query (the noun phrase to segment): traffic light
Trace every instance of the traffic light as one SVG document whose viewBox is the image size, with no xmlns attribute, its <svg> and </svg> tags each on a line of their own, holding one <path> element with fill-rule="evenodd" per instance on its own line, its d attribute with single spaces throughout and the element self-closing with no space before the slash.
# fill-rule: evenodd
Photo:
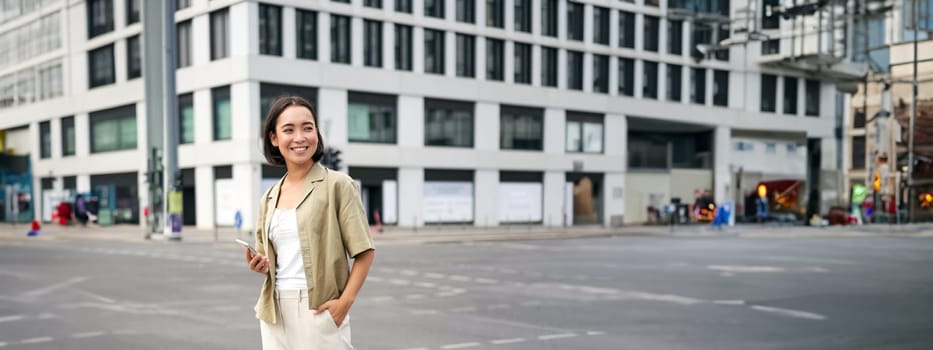
<svg viewBox="0 0 933 350">
<path fill-rule="evenodd" d="M 335 170 L 340 170 L 340 166 L 341 161 L 340 157 L 341 151 L 337 149 L 333 148 L 327 148 L 324 153 L 324 155 L 321 160 L 321 164 L 326 167 Z"/>
<path fill-rule="evenodd" d="M 881 187 L 881 180 L 880 175 L 876 173 L 876 174 L 873 175 L 873 182 L 872 186 L 875 192 L 880 191 Z"/>
<path fill-rule="evenodd" d="M 920 207 L 925 209 L 926 208 L 933 208 L 933 193 L 927 192 L 928 193 L 924 193 L 920 194 Z"/>
<path fill-rule="evenodd" d="M 757 188 L 757 193 L 760 198 L 765 198 L 767 195 L 767 189 L 766 185 L 762 184 L 760 184 Z"/>
</svg>

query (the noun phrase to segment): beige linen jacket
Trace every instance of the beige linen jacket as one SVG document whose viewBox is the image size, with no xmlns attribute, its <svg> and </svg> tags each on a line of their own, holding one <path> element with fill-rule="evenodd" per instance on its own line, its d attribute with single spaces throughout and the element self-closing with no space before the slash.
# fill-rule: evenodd
<svg viewBox="0 0 933 350">
<path fill-rule="evenodd" d="M 296 208 L 298 234 L 309 296 L 308 307 L 314 309 L 329 300 L 339 298 L 347 283 L 350 271 L 348 256 L 353 257 L 374 247 L 358 187 L 355 181 L 345 174 L 334 171 L 315 163 L 305 179 L 304 192 Z M 278 183 L 269 189 L 261 199 L 257 219 L 256 248 L 259 253 L 268 257 L 270 265 L 255 308 L 257 318 L 271 324 L 276 323 L 275 283 L 276 253 L 268 235 L 272 214 L 277 205 L 283 177 Z"/>
</svg>

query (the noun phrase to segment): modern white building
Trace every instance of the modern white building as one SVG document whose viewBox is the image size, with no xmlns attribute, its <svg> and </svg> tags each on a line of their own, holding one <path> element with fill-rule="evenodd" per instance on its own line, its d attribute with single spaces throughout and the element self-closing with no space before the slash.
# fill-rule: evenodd
<svg viewBox="0 0 933 350">
<path fill-rule="evenodd" d="M 668 204 L 675 197 L 692 204 L 696 189 L 712 190 L 717 201 L 742 198 L 758 181 L 819 179 L 835 172 L 837 115 L 849 106 L 828 75 L 771 64 L 793 54 L 794 43 L 784 39 L 794 23 L 768 10 L 779 1 L 551 0 L 192 0 L 179 2 L 176 14 L 178 39 L 179 165 L 183 172 L 185 223 L 203 228 L 232 224 L 236 210 L 251 227 L 261 194 L 283 171 L 263 164 L 259 131 L 265 108 L 282 93 L 303 95 L 315 104 L 326 143 L 342 150 L 343 170 L 360 181 L 369 213 L 379 212 L 383 222 L 407 227 L 441 223 L 494 226 L 518 223 L 551 226 L 593 224 L 606 226 L 646 222 L 647 207 Z M 7 152 L 30 155 L 37 218 L 46 215 L 41 199 L 63 191 L 95 192 L 117 211 L 118 221 L 138 222 L 148 200 L 145 106 L 140 45 L 140 0 L 24 0 L 2 10 L 0 28 L 0 120 Z M 836 204 L 837 187 L 821 187 L 820 205 Z M 749 32 L 763 33 L 769 40 L 750 38 Z M 716 44 L 730 37 L 735 44 L 722 47 Z"/>
</svg>

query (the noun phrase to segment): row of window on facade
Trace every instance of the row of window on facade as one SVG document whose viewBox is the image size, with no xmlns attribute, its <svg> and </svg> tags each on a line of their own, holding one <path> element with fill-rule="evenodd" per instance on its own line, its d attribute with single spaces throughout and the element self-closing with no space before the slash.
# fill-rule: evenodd
<svg viewBox="0 0 933 350">
<path fill-rule="evenodd" d="M 395 144 L 398 130 L 397 96 L 351 91 L 348 96 L 348 141 L 354 142 Z M 474 147 L 474 103 L 470 102 L 426 98 L 425 103 L 425 146 Z M 137 148 L 135 104 L 89 113 L 91 153 L 133 149 Z M 500 149 L 529 150 L 543 150 L 544 109 L 539 108 L 502 105 L 500 115 Z M 583 112 L 567 112 L 566 129 L 566 152 L 603 153 L 603 115 Z M 213 140 L 228 140 L 232 138 L 232 124 L 229 86 L 211 88 Z M 278 96 L 287 93 L 300 95 L 315 103 L 317 95 L 317 89 L 273 84 L 261 84 L 260 116 Z M 179 143 L 184 144 L 194 143 L 194 110 L 192 93 L 186 93 L 178 96 L 179 116 Z M 62 156 L 75 155 L 74 117 L 62 118 L 61 135 Z M 40 158 L 49 158 L 52 154 L 50 121 L 40 122 Z"/>
<path fill-rule="evenodd" d="M 748 141 L 738 141 L 734 143 L 734 150 L 741 152 L 750 152 L 754 151 L 755 147 L 755 143 Z M 778 146 L 777 148 L 778 142 L 764 142 L 765 149 L 765 153 L 773 154 L 777 153 Z M 786 143 L 785 146 L 786 154 L 791 155 L 797 155 L 798 145 L 795 143 Z"/>
</svg>

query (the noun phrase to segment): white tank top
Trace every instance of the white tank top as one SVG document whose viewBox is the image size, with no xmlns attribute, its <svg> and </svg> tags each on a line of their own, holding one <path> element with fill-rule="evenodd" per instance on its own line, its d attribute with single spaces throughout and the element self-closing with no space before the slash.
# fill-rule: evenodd
<svg viewBox="0 0 933 350">
<path fill-rule="evenodd" d="M 286 290 L 307 289 L 307 285 L 298 233 L 296 214 L 296 209 L 275 209 L 272 218 L 269 230 L 269 236 L 274 246 L 276 253 L 276 288 Z"/>
</svg>

